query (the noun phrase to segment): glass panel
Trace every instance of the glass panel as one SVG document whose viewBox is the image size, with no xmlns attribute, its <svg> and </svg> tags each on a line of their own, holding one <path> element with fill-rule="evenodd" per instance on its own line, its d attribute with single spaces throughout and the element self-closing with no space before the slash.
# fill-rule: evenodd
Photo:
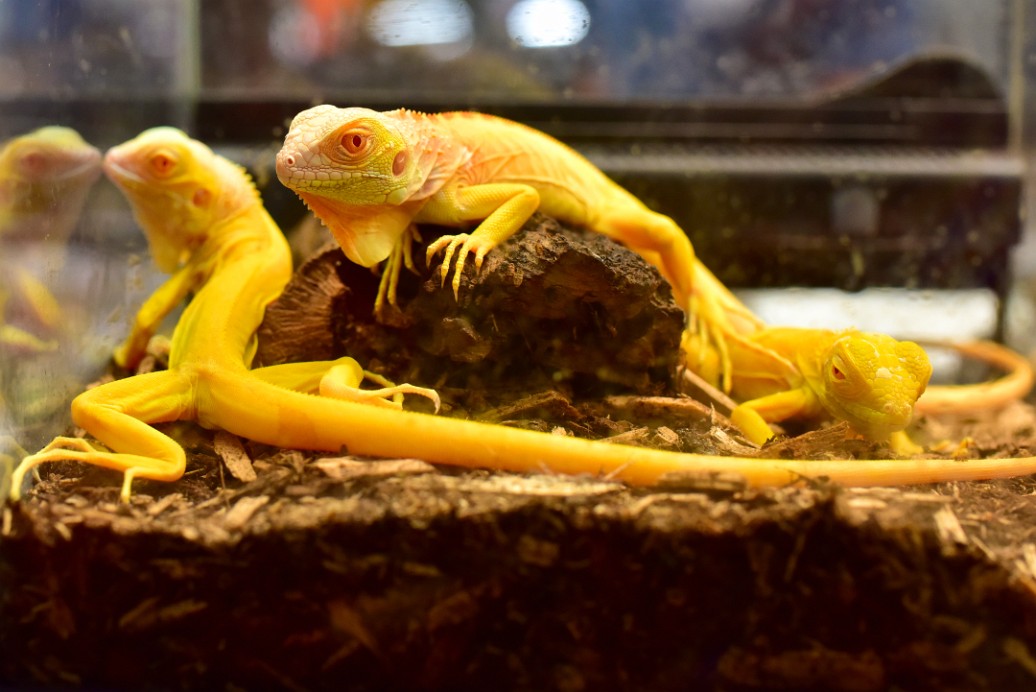
<svg viewBox="0 0 1036 692">
<path fill-rule="evenodd" d="M 805 97 L 841 90 L 920 55 L 955 53 L 976 63 L 1006 85 L 1005 1 L 980 3 L 959 0 L 654 0 L 645 3 L 620 0 L 373 0 L 299 0 L 295 2 L 250 3 L 247 15 L 233 2 L 202 4 L 203 83 L 210 94 L 315 95 L 359 92 L 413 98 L 525 101 L 565 98 L 594 100 Z"/>
<path fill-rule="evenodd" d="M 194 3 L 183 0 L 169 2 L 161 0 L 36 0 L 0 0 L 0 97 L 22 97 L 81 98 L 87 96 L 130 96 L 136 98 L 152 96 L 191 95 L 196 89 L 197 51 L 195 40 Z"/>
<path fill-rule="evenodd" d="M 768 266 L 723 277 L 781 285 L 815 249 L 833 270 L 857 259 L 830 230 L 845 216 L 853 248 L 873 246 L 885 254 L 868 265 L 932 267 L 902 252 L 915 238 L 981 236 L 979 244 L 962 244 L 953 268 L 984 270 L 982 285 L 1002 290 L 1008 249 L 1016 239 L 1019 161 L 1005 148 L 1007 113 L 1018 131 L 1022 82 L 1014 13 L 1024 2 L 992 0 L 529 0 L 0 0 L 0 143 L 49 125 L 70 125 L 101 151 L 159 123 L 182 127 L 255 170 L 268 204 L 281 221 L 295 221 L 304 210 L 271 176 L 271 161 L 288 118 L 307 104 L 322 102 L 460 107 L 496 110 L 543 127 L 580 147 L 651 205 L 679 219 L 701 249 L 741 272 L 721 254 L 765 253 Z M 66 425 L 68 396 L 99 376 L 144 297 L 163 278 L 148 259 L 143 238 L 122 197 L 108 183 L 84 183 L 74 194 L 53 180 L 45 193 L 53 200 L 16 223 L 0 213 L 0 292 L 8 325 L 57 348 L 13 346 L 0 351 L 0 385 L 7 425 L 26 446 L 37 446 Z M 979 87 L 964 68 L 923 73 L 888 93 L 879 80 L 906 63 L 933 58 L 977 68 Z M 859 145 L 915 143 L 920 136 L 928 146 L 968 148 L 970 158 L 891 156 Z M 29 285 L 41 284 L 64 311 L 56 331 L 46 329 Z M 0 173 L 0 212 L 28 199 L 6 169 Z M 792 242 L 784 264 L 757 239 L 762 232 Z M 749 141 L 790 146 L 748 153 L 735 149 Z M 831 99 L 873 87 L 868 103 Z M 914 107 L 900 109 L 902 92 L 925 95 Z M 800 149 L 835 142 L 846 148 L 805 154 Z M 875 206 L 871 217 L 852 213 L 861 202 Z M 724 143 L 723 151 L 699 146 L 702 141 Z M 959 133 L 982 132 L 971 146 Z M 966 206 L 947 223 L 945 209 Z M 832 262 L 831 242 L 843 252 Z"/>
<path fill-rule="evenodd" d="M 719 98 L 802 97 L 839 90 L 918 55 L 953 54 L 975 62 L 1003 86 L 1008 80 L 1007 1 L 977 3 L 959 0 L 661 0 L 641 3 L 616 0 L 310 0 L 240 2 L 231 0 L 196 3 L 189 0 L 41 0 L 37 2 L 0 0 L 0 96 L 191 96 L 201 86 L 211 96 L 305 97 L 355 91 L 372 92 L 408 101 L 423 97 L 518 101 L 569 98 L 597 100 Z"/>
</svg>

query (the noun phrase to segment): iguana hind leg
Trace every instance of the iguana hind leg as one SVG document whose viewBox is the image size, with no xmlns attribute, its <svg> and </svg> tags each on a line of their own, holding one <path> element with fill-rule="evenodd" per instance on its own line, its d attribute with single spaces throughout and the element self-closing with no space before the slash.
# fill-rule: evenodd
<svg viewBox="0 0 1036 692">
<path fill-rule="evenodd" d="M 13 473 L 11 499 L 19 500 L 24 475 L 42 463 L 64 460 L 78 461 L 123 472 L 124 479 L 119 499 L 128 503 L 133 479 L 137 477 L 170 482 L 180 479 L 185 469 L 186 457 L 183 448 L 171 438 L 152 427 L 150 423 L 167 422 L 186 417 L 183 412 L 191 407 L 192 384 L 189 379 L 174 371 L 161 371 L 110 382 L 80 394 L 72 403 L 72 420 L 113 451 L 98 448 L 81 438 L 58 437 L 39 452 L 25 457 Z"/>
<path fill-rule="evenodd" d="M 622 243 L 657 268 L 672 288 L 675 301 L 687 315 L 687 331 L 703 347 L 714 348 L 719 360 L 720 378 L 723 391 L 730 393 L 732 378 L 732 366 L 729 341 L 760 328 L 762 323 L 713 276 L 697 258 L 691 243 L 684 231 L 669 217 L 638 207 L 623 205 L 601 211 L 593 229 Z M 704 352 L 684 353 L 693 362 L 702 363 Z"/>
<path fill-rule="evenodd" d="M 430 399 L 438 412 L 441 400 L 435 390 L 408 384 L 397 385 L 381 375 L 363 369 L 358 362 L 348 356 L 332 361 L 316 361 L 284 364 L 254 369 L 249 374 L 268 383 L 296 391 L 369 404 L 402 408 L 402 395 L 415 394 Z M 379 385 L 380 389 L 361 389 L 360 385 L 364 379 Z"/>
</svg>

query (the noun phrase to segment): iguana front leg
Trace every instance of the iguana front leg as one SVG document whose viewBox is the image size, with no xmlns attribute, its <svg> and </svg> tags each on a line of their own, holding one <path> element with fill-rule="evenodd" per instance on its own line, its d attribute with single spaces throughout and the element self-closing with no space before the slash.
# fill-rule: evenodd
<svg viewBox="0 0 1036 692">
<path fill-rule="evenodd" d="M 456 260 L 452 285 L 455 297 L 458 296 L 464 265 L 469 254 L 474 253 L 476 270 L 480 269 L 486 254 L 517 231 L 532 215 L 540 205 L 540 194 L 531 186 L 515 183 L 491 183 L 464 187 L 447 188 L 434 197 L 420 212 L 417 221 L 451 225 L 483 219 L 473 232 L 442 236 L 427 247 L 425 260 L 430 264 L 432 258 L 445 247 L 445 254 L 440 269 L 441 282 L 445 284 L 454 255 Z"/>
<path fill-rule="evenodd" d="M 767 423 L 777 423 L 815 412 L 819 405 L 813 393 L 807 388 L 794 388 L 741 403 L 731 412 L 730 419 L 745 435 L 749 440 L 761 446 L 775 435 Z"/>
<path fill-rule="evenodd" d="M 114 362 L 120 367 L 131 370 L 135 369 L 146 353 L 147 344 L 165 318 L 184 301 L 192 289 L 197 287 L 199 280 L 197 268 L 189 265 L 176 272 L 152 293 L 136 314 L 130 334 L 116 350 L 113 355 Z"/>
<path fill-rule="evenodd" d="M 59 343 L 53 339 L 41 339 L 35 335 L 23 329 L 7 324 L 0 324 L 0 346 L 8 347 L 14 350 L 26 353 L 42 353 L 56 351 Z"/>
<path fill-rule="evenodd" d="M 374 315 L 380 315 L 386 302 L 391 305 L 397 305 L 397 288 L 402 266 L 414 273 L 418 273 L 413 261 L 412 250 L 414 241 L 420 242 L 421 236 L 416 226 L 410 225 L 401 237 L 382 267 L 382 273 L 374 308 Z"/>
<path fill-rule="evenodd" d="M 775 436 L 769 423 L 780 423 L 784 421 L 798 418 L 815 416 L 821 407 L 814 393 L 807 387 L 788 390 L 741 403 L 733 409 L 730 419 L 751 442 L 761 446 Z M 889 434 L 886 440 L 891 450 L 899 456 L 908 457 L 922 453 L 925 449 L 912 441 L 905 431 L 900 430 Z"/>
</svg>

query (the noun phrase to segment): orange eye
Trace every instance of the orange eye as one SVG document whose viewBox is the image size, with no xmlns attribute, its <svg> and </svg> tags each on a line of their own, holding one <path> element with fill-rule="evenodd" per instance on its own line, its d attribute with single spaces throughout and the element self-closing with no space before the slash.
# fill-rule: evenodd
<svg viewBox="0 0 1036 692">
<path fill-rule="evenodd" d="M 351 155 L 356 155 L 362 152 L 367 147 L 368 138 L 364 134 L 353 132 L 343 134 L 340 141 L 341 145 L 346 152 Z"/>
<path fill-rule="evenodd" d="M 161 176 L 169 175 L 175 167 L 176 163 L 172 157 L 164 153 L 156 153 L 151 158 L 149 162 L 152 169 L 155 174 Z"/>
<path fill-rule="evenodd" d="M 842 381 L 846 379 L 845 374 L 836 366 L 832 366 L 831 372 L 833 379 L 838 381 Z"/>
</svg>

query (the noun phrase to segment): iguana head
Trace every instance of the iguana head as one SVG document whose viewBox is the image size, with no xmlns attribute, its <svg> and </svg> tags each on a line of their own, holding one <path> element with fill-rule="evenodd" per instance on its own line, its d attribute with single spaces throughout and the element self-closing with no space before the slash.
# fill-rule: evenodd
<svg viewBox="0 0 1036 692">
<path fill-rule="evenodd" d="M 420 199 L 432 165 L 438 154 L 434 145 L 420 146 L 421 155 L 416 154 L 410 142 L 420 139 L 408 121 L 365 108 L 338 108 L 327 104 L 301 111 L 293 120 L 283 146 L 276 158 L 276 170 L 280 182 L 298 194 L 307 205 L 330 229 L 349 258 L 364 266 L 369 266 L 386 257 L 403 229 L 368 227 L 363 222 L 381 207 L 387 215 L 406 202 Z"/>
<path fill-rule="evenodd" d="M 360 107 L 342 108 L 322 104 L 301 112 L 293 119 L 283 146 L 276 158 L 277 175 L 281 182 L 307 200 L 315 196 L 338 201 L 351 205 L 398 205 L 406 201 L 424 182 L 409 144 L 397 121 L 379 112 Z"/>
<path fill-rule="evenodd" d="M 175 128 L 161 127 L 147 130 L 131 140 L 109 150 L 104 159 L 104 171 L 129 199 L 136 219 L 146 233 L 154 261 L 161 270 L 170 272 L 183 263 L 207 238 L 217 220 L 232 215 L 237 207 L 254 198 L 256 193 L 236 165 L 212 152 L 208 147 Z"/>
<path fill-rule="evenodd" d="M 817 393 L 823 405 L 835 417 L 847 420 L 853 428 L 869 437 L 880 439 L 905 428 L 911 420 L 914 405 L 927 386 L 932 370 L 928 357 L 922 348 L 913 342 L 899 341 L 887 335 L 849 331 L 834 340 L 820 362 L 822 385 Z"/>
<path fill-rule="evenodd" d="M 76 131 L 66 127 L 48 126 L 10 140 L 0 149 L 0 236 L 32 236 L 36 239 L 64 241 L 73 229 L 89 190 L 100 174 L 100 151 L 84 141 Z"/>
</svg>

